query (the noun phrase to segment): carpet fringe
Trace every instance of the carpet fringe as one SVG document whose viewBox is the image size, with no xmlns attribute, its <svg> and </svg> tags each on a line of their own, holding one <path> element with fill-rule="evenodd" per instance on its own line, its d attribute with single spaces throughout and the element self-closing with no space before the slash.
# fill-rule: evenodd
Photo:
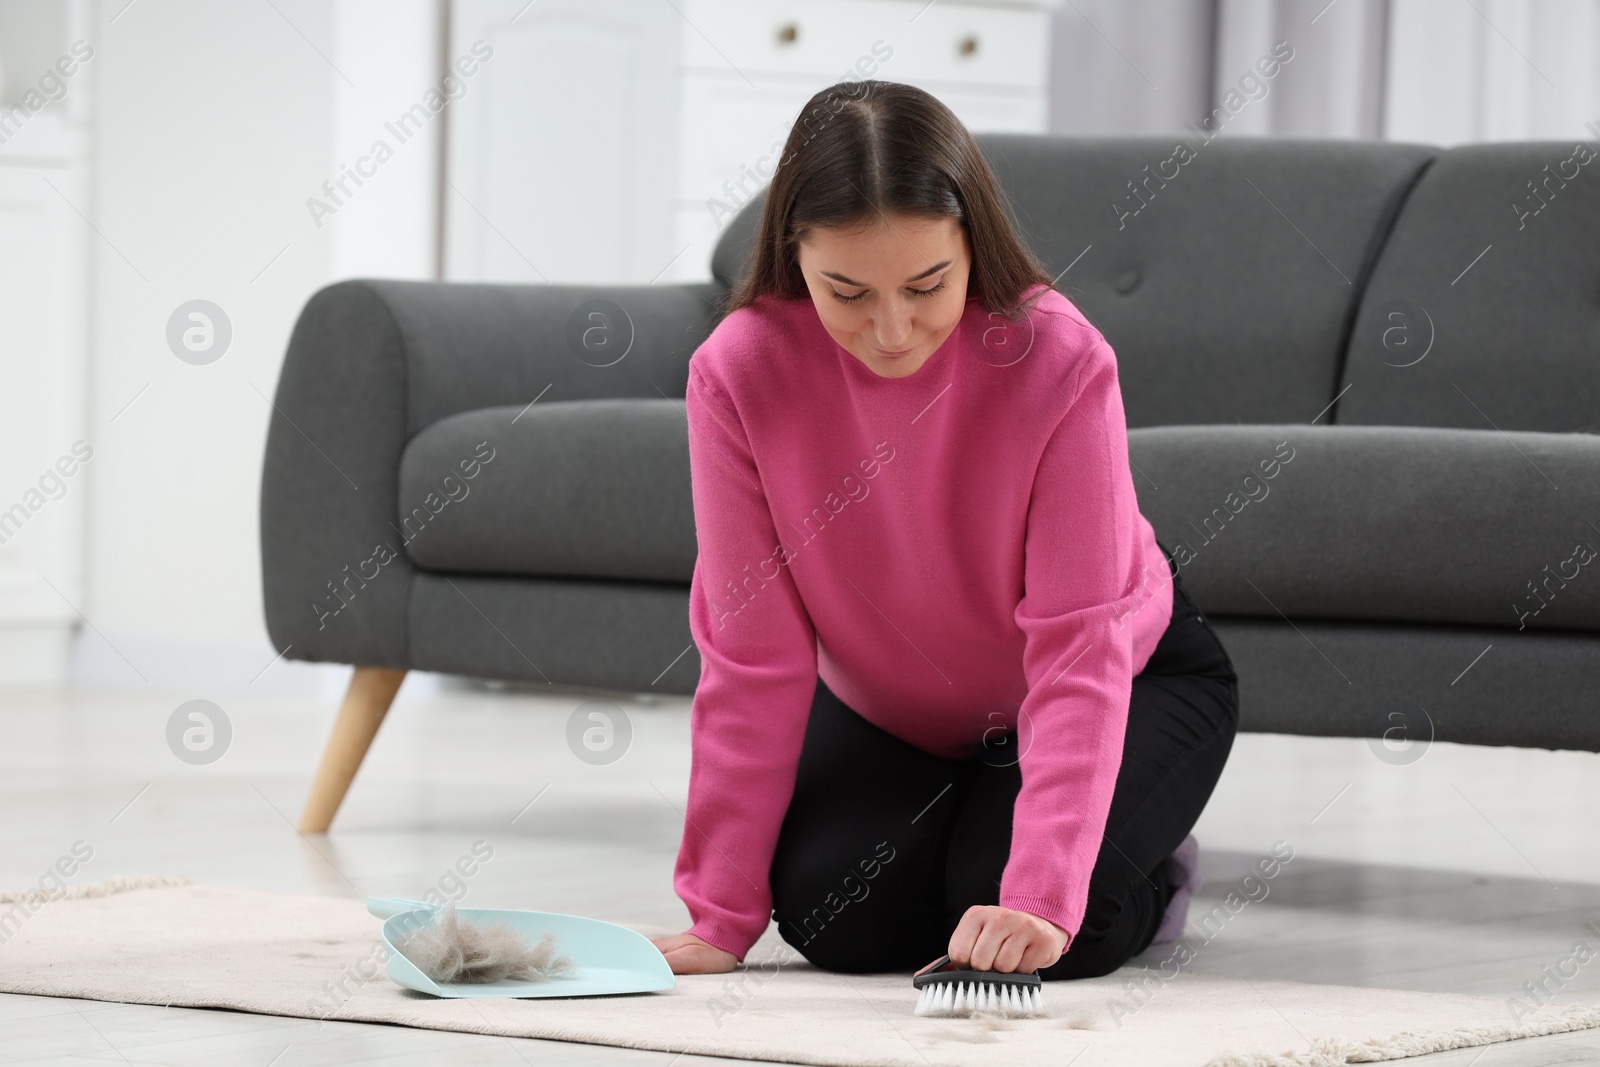
<svg viewBox="0 0 1600 1067">
<path fill-rule="evenodd" d="M 1600 1026 L 1600 1007 L 1570 1007 L 1541 1021 L 1524 1025 L 1469 1028 L 1431 1032 L 1404 1031 L 1383 1039 L 1350 1042 L 1327 1038 L 1313 1038 L 1311 1050 L 1305 1052 L 1261 1053 L 1238 1053 L 1225 1049 L 1207 1063 L 1204 1067 L 1341 1067 L 1346 1064 L 1393 1060 L 1435 1052 L 1584 1029 Z"/>
<path fill-rule="evenodd" d="M 97 898 L 138 889 L 173 887 L 194 884 L 192 879 L 181 876 L 118 876 L 99 882 L 68 886 L 61 890 L 39 885 L 26 890 L 14 892 L 0 892 L 0 904 L 10 904 L 39 899 L 50 901 Z"/>
</svg>

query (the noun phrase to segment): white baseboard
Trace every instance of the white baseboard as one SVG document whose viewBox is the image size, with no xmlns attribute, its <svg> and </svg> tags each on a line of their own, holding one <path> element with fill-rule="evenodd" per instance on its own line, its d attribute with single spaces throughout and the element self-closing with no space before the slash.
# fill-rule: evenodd
<svg viewBox="0 0 1600 1067">
<path fill-rule="evenodd" d="M 272 696 L 313 698 L 336 702 L 345 692 L 352 670 L 350 665 L 309 662 L 278 656 L 268 641 L 230 640 L 99 631 L 85 628 L 76 631 L 62 684 L 87 687 L 152 687 L 200 693 L 243 692 Z M 464 684 L 450 676 L 414 671 L 407 677 L 403 694 L 414 695 L 420 690 L 441 690 Z"/>
<path fill-rule="evenodd" d="M 335 705 L 344 694 L 353 669 L 350 665 L 306 662 L 278 656 L 267 641 L 230 640 L 101 631 L 81 626 L 55 634 L 56 651 L 42 638 L 21 630 L 0 627 L 0 687 L 55 685 L 98 688 L 138 688 L 146 686 L 201 695 L 209 693 L 249 693 L 267 696 L 315 699 Z M 641 702 L 648 705 L 673 703 L 684 698 L 648 692 L 639 693 L 575 685 L 551 687 L 528 682 L 481 679 L 412 669 L 408 674 L 399 698 L 470 690 L 524 694 L 586 694 Z"/>
</svg>

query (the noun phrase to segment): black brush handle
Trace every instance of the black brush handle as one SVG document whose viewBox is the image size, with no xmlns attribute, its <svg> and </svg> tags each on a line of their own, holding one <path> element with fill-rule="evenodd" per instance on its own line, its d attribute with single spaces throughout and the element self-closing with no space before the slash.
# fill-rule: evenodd
<svg viewBox="0 0 1600 1067">
<path fill-rule="evenodd" d="M 962 969 L 945 971 L 940 969 L 952 962 L 950 956 L 946 954 L 913 977 L 913 987 L 920 988 L 932 984 L 962 981 L 980 982 L 1029 987 L 1042 985 L 1042 980 L 1037 972 L 1024 973 Z"/>
</svg>

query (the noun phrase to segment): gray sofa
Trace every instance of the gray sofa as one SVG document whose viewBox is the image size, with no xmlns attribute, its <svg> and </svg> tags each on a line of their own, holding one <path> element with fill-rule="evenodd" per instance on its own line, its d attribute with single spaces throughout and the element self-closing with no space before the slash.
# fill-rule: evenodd
<svg viewBox="0 0 1600 1067">
<path fill-rule="evenodd" d="M 1380 758 L 1413 760 L 1428 740 L 1600 750 L 1600 563 L 1600 363 L 1600 164 L 1571 142 L 1507 143 L 1448 148 L 1411 144 L 1222 137 L 1178 164 L 1170 139 L 981 135 L 978 139 L 1011 195 L 1021 231 L 1117 353 L 1139 501 L 1239 670 L 1243 730 L 1370 737 Z M 700 673 L 686 618 L 695 548 L 683 404 L 688 358 L 717 321 L 717 301 L 741 272 L 760 200 L 730 223 L 715 251 L 711 284 L 650 286 L 496 285 L 360 280 L 332 284 L 309 299 L 293 332 L 277 391 L 262 477 L 261 536 L 267 629 L 287 657 L 357 665 L 301 826 L 325 830 L 407 668 L 563 686 L 691 694 Z"/>
</svg>

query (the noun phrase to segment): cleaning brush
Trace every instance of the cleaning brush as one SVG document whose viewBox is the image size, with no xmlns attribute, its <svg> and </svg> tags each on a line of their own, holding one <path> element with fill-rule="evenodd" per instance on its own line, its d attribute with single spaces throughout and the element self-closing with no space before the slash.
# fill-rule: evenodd
<svg viewBox="0 0 1600 1067">
<path fill-rule="evenodd" d="M 922 990 L 913 1014 L 921 1016 L 969 1016 L 982 1013 L 1022 1017 L 1042 1015 L 1042 980 L 1038 974 L 961 969 L 943 970 L 952 961 L 948 953 L 913 976 L 913 986 Z"/>
</svg>

